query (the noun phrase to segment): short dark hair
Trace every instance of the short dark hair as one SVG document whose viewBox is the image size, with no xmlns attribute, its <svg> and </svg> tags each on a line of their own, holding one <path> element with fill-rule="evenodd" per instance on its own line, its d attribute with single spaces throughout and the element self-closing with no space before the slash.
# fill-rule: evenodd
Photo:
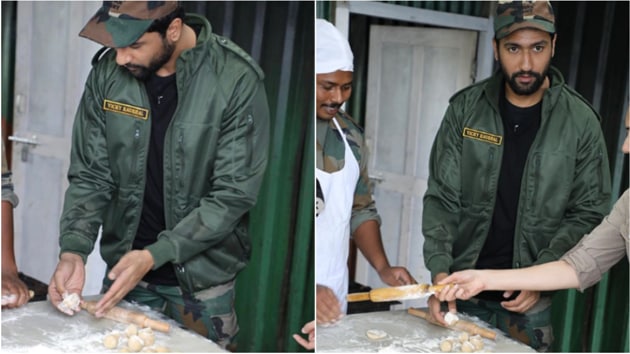
<svg viewBox="0 0 630 354">
<path fill-rule="evenodd" d="M 164 37 L 169 26 L 174 19 L 178 18 L 182 19 L 182 23 L 184 21 L 185 13 L 183 6 L 179 5 L 174 11 L 167 15 L 159 19 L 156 19 L 146 31 L 147 32 L 157 32 L 163 37 Z"/>
</svg>

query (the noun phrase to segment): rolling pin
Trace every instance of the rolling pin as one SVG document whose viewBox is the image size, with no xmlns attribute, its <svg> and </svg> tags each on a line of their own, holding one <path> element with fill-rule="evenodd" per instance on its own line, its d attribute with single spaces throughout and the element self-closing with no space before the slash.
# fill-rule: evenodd
<svg viewBox="0 0 630 354">
<path fill-rule="evenodd" d="M 168 333 L 170 329 L 170 324 L 160 321 L 152 319 L 141 313 L 121 308 L 116 306 L 108 311 L 103 317 L 119 322 L 134 324 L 141 327 L 149 327 L 155 330 Z M 81 303 L 81 308 L 85 309 L 89 313 L 93 315 L 96 311 L 96 301 L 85 301 Z"/>
<path fill-rule="evenodd" d="M 443 327 L 447 328 L 456 329 L 467 332 L 472 335 L 479 335 L 485 338 L 495 340 L 497 334 L 493 331 L 479 326 L 471 322 L 460 319 L 453 324 L 449 326 L 444 325 L 440 323 L 436 320 L 430 315 L 426 312 L 418 309 L 408 308 L 408 313 L 415 316 L 420 317 L 426 320 L 430 323 Z"/>
<path fill-rule="evenodd" d="M 387 287 L 374 289 L 368 292 L 347 294 L 347 302 L 364 301 L 381 302 L 403 300 L 416 299 L 431 295 L 436 292 L 441 290 L 448 284 L 440 285 L 418 284 L 411 285 L 408 285 L 396 287 Z"/>
</svg>

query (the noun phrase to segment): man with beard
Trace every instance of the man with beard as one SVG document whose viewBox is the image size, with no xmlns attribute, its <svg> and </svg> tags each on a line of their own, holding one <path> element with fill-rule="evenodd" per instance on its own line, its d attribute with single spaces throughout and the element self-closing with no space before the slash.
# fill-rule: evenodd
<svg viewBox="0 0 630 354">
<path fill-rule="evenodd" d="M 322 19 L 316 19 L 316 168 L 317 203 L 316 208 L 316 317 L 318 325 L 336 322 L 346 311 L 348 287 L 348 274 L 347 263 L 350 234 L 359 249 L 378 273 L 383 282 L 393 287 L 416 282 L 404 267 L 391 267 L 384 251 L 380 233 L 380 221 L 372 195 L 367 169 L 368 158 L 362 130 L 341 107 L 351 94 L 353 73 L 353 56 L 348 42 L 332 24 Z"/>
<path fill-rule="evenodd" d="M 59 305 L 66 294 L 81 294 L 84 284 L 85 261 L 93 248 L 102 225 L 101 255 L 108 266 L 96 314 L 101 316 L 123 299 L 140 303 L 161 311 L 187 327 L 225 347 L 236 334 L 238 327 L 234 310 L 234 279 L 249 259 L 250 243 L 247 231 L 247 213 L 255 203 L 267 161 L 269 114 L 261 69 L 243 50 L 227 39 L 212 33 L 209 22 L 201 16 L 185 13 L 176 1 L 106 1 L 79 34 L 105 46 L 95 57 L 75 119 L 73 130 L 69 184 L 60 223 L 60 260 L 49 285 L 49 297 L 53 304 L 71 316 L 76 311 Z"/>
<path fill-rule="evenodd" d="M 557 260 L 595 226 L 599 223 L 607 211 L 611 192 L 607 152 L 597 113 L 584 98 L 566 85 L 560 72 L 549 64 L 554 54 L 556 37 L 553 9 L 547 1 L 498 2 L 494 23 L 495 37 L 493 41 L 494 55 L 501 68 L 491 77 L 453 95 L 433 145 L 430 160 L 430 172 L 423 210 L 424 259 L 435 284 L 452 272 L 465 269 L 498 269 L 519 268 Z M 444 303 L 446 292 L 429 298 L 430 313 L 440 322 L 445 323 L 442 310 L 459 311 L 477 316 L 539 351 L 549 350 L 553 339 L 550 318 L 551 294 L 534 291 L 507 292 L 487 291 L 469 300 Z"/>
</svg>

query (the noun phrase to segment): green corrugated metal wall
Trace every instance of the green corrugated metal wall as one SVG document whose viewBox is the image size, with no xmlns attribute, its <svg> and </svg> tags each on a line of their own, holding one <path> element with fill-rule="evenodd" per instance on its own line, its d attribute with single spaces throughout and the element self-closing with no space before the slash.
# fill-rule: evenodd
<svg viewBox="0 0 630 354">
<path fill-rule="evenodd" d="M 250 229 L 253 245 L 251 262 L 237 278 L 236 310 L 239 317 L 240 332 L 235 341 L 235 350 L 260 352 L 303 351 L 291 338 L 291 334 L 298 333 L 304 323 L 314 318 L 313 222 L 314 130 L 313 109 L 314 1 L 286 2 L 262 2 L 252 1 L 210 2 L 192 1 L 183 3 L 187 11 L 203 14 L 210 20 L 214 32 L 227 36 L 242 47 L 259 63 L 266 75 L 265 82 L 271 114 L 271 128 L 270 159 L 257 204 L 250 214 Z M 10 45 L 15 39 L 15 24 L 10 15 L 16 4 L 2 1 L 2 8 L 2 78 L 3 112 L 10 122 L 14 49 Z"/>
<path fill-rule="evenodd" d="M 593 104 L 602 117 L 602 126 L 608 149 L 613 185 L 611 204 L 628 188 L 628 157 L 621 154 L 620 149 L 625 133 L 624 125 L 625 113 L 628 108 L 628 17 L 629 13 L 628 2 L 602 1 L 581 2 L 569 1 L 552 1 L 556 17 L 556 26 L 559 34 L 553 64 L 561 70 L 567 82 Z M 628 352 L 630 339 L 628 322 L 629 290 L 628 259 L 624 258 L 606 274 L 599 284 L 589 289 L 583 294 L 573 290 L 558 291 L 554 296 L 552 318 L 556 340 L 552 350 L 560 352 Z M 353 94 L 347 104 L 349 113 L 363 124 L 364 119 L 367 76 L 367 60 L 369 44 L 369 28 L 371 24 L 409 26 L 418 26 L 409 23 L 350 14 L 350 42 L 355 54 L 355 74 Z M 405 6 L 488 18 L 489 2 L 412 1 L 381 1 L 387 3 Z M 334 6 L 329 1 L 317 1 L 317 17 L 329 19 L 334 18 Z"/>
<path fill-rule="evenodd" d="M 203 14 L 210 20 L 214 31 L 229 37 L 254 57 L 266 74 L 266 86 L 271 114 L 271 138 L 269 163 L 257 205 L 251 212 L 250 229 L 253 245 L 251 262 L 237 278 L 236 305 L 240 328 L 240 332 L 236 339 L 236 351 L 274 352 L 283 351 L 297 351 L 301 349 L 290 336 L 298 332 L 303 325 L 314 318 L 313 233 L 314 200 L 313 195 L 314 157 L 313 130 L 313 94 L 314 2 L 183 2 L 187 10 Z"/>
</svg>

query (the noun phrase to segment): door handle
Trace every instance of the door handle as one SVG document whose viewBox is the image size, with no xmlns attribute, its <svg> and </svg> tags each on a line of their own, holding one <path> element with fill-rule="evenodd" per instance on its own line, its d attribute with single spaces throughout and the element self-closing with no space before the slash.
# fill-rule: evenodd
<svg viewBox="0 0 630 354">
<path fill-rule="evenodd" d="M 377 182 L 379 183 L 383 181 L 384 179 L 384 178 L 381 174 L 375 175 L 370 174 L 369 176 L 368 174 L 369 179 L 375 182 Z"/>
<path fill-rule="evenodd" d="M 9 136 L 8 139 L 17 143 L 21 143 L 25 145 L 21 148 L 21 159 L 24 163 L 28 161 L 28 156 L 30 148 L 36 146 L 40 144 L 37 140 L 37 137 L 38 136 L 34 135 L 30 138 L 28 138 L 16 136 Z"/>
<path fill-rule="evenodd" d="M 26 144 L 33 145 L 35 146 L 40 144 L 37 140 L 36 134 L 35 136 L 34 134 L 31 138 L 27 138 L 16 136 L 9 136 L 8 139 L 9 140 L 16 142 Z"/>
</svg>

